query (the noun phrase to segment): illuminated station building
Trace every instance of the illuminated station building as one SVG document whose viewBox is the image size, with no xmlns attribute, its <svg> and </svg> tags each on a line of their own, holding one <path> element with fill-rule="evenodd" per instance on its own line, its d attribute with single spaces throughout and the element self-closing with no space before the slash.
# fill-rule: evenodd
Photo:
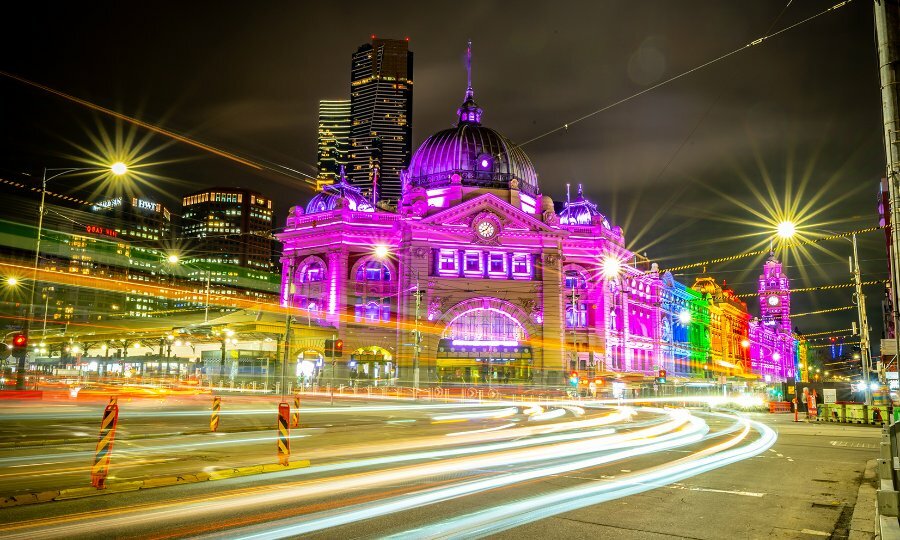
<svg viewBox="0 0 900 540">
<path fill-rule="evenodd" d="M 534 166 L 522 149 L 496 131 L 482 124 L 483 110 L 476 103 L 471 83 L 457 112 L 457 126 L 429 136 L 412 155 L 409 166 L 401 173 L 402 195 L 395 210 L 385 210 L 342 175 L 337 183 L 324 187 L 305 207 L 292 207 L 280 239 L 283 243 L 281 303 L 294 311 L 298 325 L 320 328 L 316 338 L 302 338 L 298 361 L 322 365 L 325 339 L 331 336 L 344 340 L 343 357 L 334 363 L 336 376 L 343 380 L 397 378 L 408 385 L 417 362 L 422 383 L 509 383 L 562 384 L 570 375 L 651 378 L 664 368 L 674 377 L 694 379 L 749 375 L 757 368 L 775 382 L 793 376 L 794 354 L 782 348 L 790 342 L 786 278 L 768 262 L 765 274 L 778 273 L 776 288 L 767 277 L 760 298 L 779 292 L 781 311 L 767 302 L 761 322 L 751 324 L 745 303 L 709 277 L 688 288 L 626 248 L 623 235 L 584 194 L 580 185 L 557 214 L 551 197 L 542 195 Z M 417 331 L 421 337 L 416 355 Z"/>
</svg>

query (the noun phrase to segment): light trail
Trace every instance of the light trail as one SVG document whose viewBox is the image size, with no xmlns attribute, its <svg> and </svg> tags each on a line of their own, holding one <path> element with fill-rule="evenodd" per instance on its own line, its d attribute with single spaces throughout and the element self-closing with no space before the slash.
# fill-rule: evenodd
<svg viewBox="0 0 900 540">
<path fill-rule="evenodd" d="M 688 457 L 640 472 L 617 483 L 591 482 L 578 497 L 594 501 L 629 495 L 631 490 L 646 490 L 744 458 L 768 436 L 754 425 L 763 436 L 756 442 L 736 448 L 748 437 L 750 423 L 731 415 L 710 415 L 732 423 L 712 432 L 705 421 L 686 410 L 623 407 L 597 415 L 597 410 L 570 405 L 574 410 L 560 408 L 549 411 L 576 414 L 578 409 L 585 413 L 583 418 L 556 418 L 542 425 L 521 425 L 510 422 L 482 429 L 384 443 L 321 449 L 323 455 L 332 451 L 338 458 L 361 453 L 384 452 L 378 455 L 268 474 L 258 477 L 266 485 L 246 486 L 247 478 L 216 482 L 223 488 L 208 495 L 190 495 L 169 501 L 8 524 L 3 531 L 8 538 L 48 538 L 116 534 L 123 530 L 140 530 L 151 523 L 164 536 L 203 536 L 222 538 L 280 538 L 329 529 L 445 501 L 504 489 L 644 455 L 648 455 L 719 439 L 715 445 L 693 450 Z M 489 517 L 479 512 L 454 517 L 438 524 L 461 538 L 489 534 L 480 530 L 491 526 L 500 531 L 567 507 L 573 497 L 566 488 L 539 497 L 556 496 L 537 512 L 531 504 L 523 515 L 516 503 L 500 504 Z M 418 529 L 399 534 L 418 538 L 436 536 L 430 529 Z M 649 417 L 637 422 L 631 420 L 636 412 Z M 489 423 L 495 419 L 485 414 L 477 420 Z M 483 403 L 474 413 L 488 413 Z M 170 534 L 158 525 L 164 524 L 172 530 Z"/>
</svg>

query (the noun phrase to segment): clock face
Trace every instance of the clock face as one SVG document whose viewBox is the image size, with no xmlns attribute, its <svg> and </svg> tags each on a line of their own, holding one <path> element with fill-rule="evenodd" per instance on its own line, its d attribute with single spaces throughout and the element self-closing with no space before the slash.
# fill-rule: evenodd
<svg viewBox="0 0 900 540">
<path fill-rule="evenodd" d="M 769 305 L 774 307 L 779 305 L 780 301 L 779 297 L 774 295 L 768 297 L 767 301 Z"/>
<path fill-rule="evenodd" d="M 497 228 L 495 224 L 490 221 L 485 220 L 478 223 L 476 227 L 477 233 L 483 238 L 487 239 L 492 237 L 497 233 Z"/>
</svg>

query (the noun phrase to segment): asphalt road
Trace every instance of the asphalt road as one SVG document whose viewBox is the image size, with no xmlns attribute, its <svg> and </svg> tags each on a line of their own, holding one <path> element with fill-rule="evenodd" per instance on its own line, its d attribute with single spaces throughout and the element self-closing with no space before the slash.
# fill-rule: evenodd
<svg viewBox="0 0 900 540">
<path fill-rule="evenodd" d="M 546 406 L 540 412 L 520 403 L 437 408 L 407 402 L 349 403 L 335 409 L 324 403 L 310 403 L 305 419 L 318 418 L 320 427 L 299 429 L 298 448 L 312 461 L 312 467 L 261 475 L 18 507 L 0 510 L 0 537 L 27 538 L 311 537 L 327 538 L 424 537 L 578 538 L 603 536 L 615 538 L 783 538 L 846 537 L 864 467 L 878 455 L 879 430 L 871 427 L 792 423 L 787 416 L 750 415 L 751 420 L 699 411 Z M 149 438 L 123 449 L 131 459 L 149 461 L 115 469 L 116 479 L 183 469 L 272 459 L 272 440 L 244 441 L 253 432 Z M 64 468 L 82 459 L 76 450 L 67 458 L 58 447 L 7 449 L 0 454 L 0 486 L 77 479 L 80 472 L 53 475 L 47 456 L 56 455 Z M 183 415 L 155 415 L 158 422 L 184 421 L 192 407 L 181 404 Z M 182 445 L 169 460 L 152 462 L 174 445 Z M 20 462 L 2 461 L 21 456 Z"/>
</svg>

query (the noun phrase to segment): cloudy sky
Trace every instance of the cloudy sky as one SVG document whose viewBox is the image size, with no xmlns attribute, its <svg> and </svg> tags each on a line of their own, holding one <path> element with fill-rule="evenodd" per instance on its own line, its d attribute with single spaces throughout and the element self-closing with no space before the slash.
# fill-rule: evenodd
<svg viewBox="0 0 900 540">
<path fill-rule="evenodd" d="M 317 100 L 348 96 L 350 54 L 372 34 L 409 39 L 415 54 L 413 144 L 451 124 L 465 88 L 463 60 L 466 39 L 473 39 L 475 96 L 485 110 L 484 123 L 521 143 L 737 49 L 763 35 L 791 25 L 830 7 L 834 0 L 585 2 L 242 2 L 64 3 L 31 2 L 4 25 L 1 69 L 251 158 L 314 174 Z M 583 183 L 586 194 L 625 230 L 630 244 L 665 267 L 744 252 L 766 239 L 765 217 L 786 204 L 804 212 L 807 226 L 846 231 L 874 225 L 877 185 L 884 169 L 871 3 L 860 0 L 827 14 L 525 146 L 538 171 L 543 193 L 563 199 L 566 183 Z M 65 166 L 118 126 L 103 115 L 8 79 L 0 77 L 0 120 L 3 126 L 0 175 L 20 180 L 46 166 Z M 170 200 L 198 187 L 216 185 L 252 187 L 278 197 L 279 222 L 289 206 L 306 201 L 312 194 L 303 183 L 287 176 L 259 172 L 138 129 L 148 176 L 142 192 Z M 785 254 L 796 287 L 846 281 L 847 242 L 830 242 L 822 250 Z M 753 292 L 760 258 L 707 268 L 740 292 Z M 882 236 L 871 232 L 860 238 L 865 279 L 881 279 L 887 275 Z M 849 305 L 850 291 L 795 295 L 796 312 Z M 800 319 L 795 324 L 807 332 L 849 327 L 852 311 Z M 879 287 L 867 288 L 875 338 L 880 334 Z M 688 283 L 702 268 L 683 272 Z"/>
</svg>

